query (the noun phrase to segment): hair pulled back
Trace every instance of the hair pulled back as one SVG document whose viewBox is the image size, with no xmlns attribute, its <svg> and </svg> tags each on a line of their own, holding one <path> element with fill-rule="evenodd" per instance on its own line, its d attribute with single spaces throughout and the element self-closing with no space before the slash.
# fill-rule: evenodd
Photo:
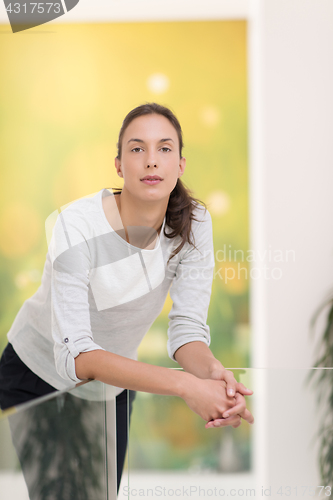
<svg viewBox="0 0 333 500">
<path fill-rule="evenodd" d="M 193 234 L 191 227 L 192 220 L 196 220 L 193 214 L 194 208 L 197 203 L 205 205 L 202 201 L 192 196 L 192 192 L 187 188 L 180 178 L 178 178 L 176 185 L 170 195 L 166 213 L 166 224 L 172 231 L 168 233 L 164 230 L 164 235 L 171 239 L 180 236 L 181 242 L 171 255 L 169 260 L 179 252 L 187 242 L 195 246 L 194 242 L 192 239 Z M 119 134 L 117 146 L 117 158 L 121 159 L 123 137 L 126 129 L 133 120 L 143 115 L 156 114 L 161 115 L 168 119 L 175 129 L 177 133 L 179 142 L 179 151 L 180 159 L 182 156 L 183 143 L 182 130 L 179 121 L 170 109 L 156 103 L 146 103 L 135 108 L 127 114 L 122 124 Z M 116 189 L 115 194 L 121 193 L 121 189 Z"/>
</svg>

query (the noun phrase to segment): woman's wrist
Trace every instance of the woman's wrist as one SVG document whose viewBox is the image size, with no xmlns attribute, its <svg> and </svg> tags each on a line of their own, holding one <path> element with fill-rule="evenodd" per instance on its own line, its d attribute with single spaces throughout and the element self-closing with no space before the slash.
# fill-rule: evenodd
<svg viewBox="0 0 333 500">
<path fill-rule="evenodd" d="M 175 373 L 179 374 L 179 378 L 178 382 L 175 386 L 175 395 L 183 399 L 185 399 L 188 395 L 190 389 L 193 385 L 194 382 L 197 377 L 194 375 L 188 372 L 182 371 L 178 371 Z"/>
<path fill-rule="evenodd" d="M 217 380 L 222 380 L 225 372 L 225 369 L 220 361 L 216 359 L 214 359 L 211 363 L 209 367 L 209 378 Z"/>
</svg>

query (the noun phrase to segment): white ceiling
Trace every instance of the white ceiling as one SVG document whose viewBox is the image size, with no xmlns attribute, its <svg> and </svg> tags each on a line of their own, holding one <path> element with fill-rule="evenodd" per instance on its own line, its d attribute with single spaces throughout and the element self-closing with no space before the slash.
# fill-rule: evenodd
<svg viewBox="0 0 333 500">
<path fill-rule="evenodd" d="M 47 24 L 59 23 L 92 22 L 124 22 L 147 21 L 208 20 L 219 19 L 247 19 L 250 0 L 138 0 L 80 0 L 78 4 L 69 12 L 57 19 Z M 0 0 L 0 23 L 9 24 L 7 15 L 3 1 Z"/>
</svg>

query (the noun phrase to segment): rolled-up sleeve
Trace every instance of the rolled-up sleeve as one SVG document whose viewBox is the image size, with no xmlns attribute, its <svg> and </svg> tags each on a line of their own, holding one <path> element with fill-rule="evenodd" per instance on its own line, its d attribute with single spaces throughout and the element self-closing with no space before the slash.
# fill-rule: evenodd
<svg viewBox="0 0 333 500">
<path fill-rule="evenodd" d="M 49 248 L 49 252 L 52 264 L 51 289 L 51 315 L 52 335 L 54 342 L 54 351 L 55 363 L 58 374 L 64 379 L 76 382 L 82 381 L 76 376 L 75 365 L 75 358 L 82 352 L 86 352 L 103 348 L 94 342 L 91 326 L 88 296 L 89 274 L 91 263 L 89 248 L 84 233 L 84 221 L 70 211 L 59 214 L 55 224 Z"/>
<path fill-rule="evenodd" d="M 196 224 L 193 232 L 195 247 L 188 245 L 177 266 L 170 291 L 170 296 L 173 302 L 172 308 L 169 314 L 169 323 L 167 348 L 169 357 L 176 362 L 174 355 L 177 349 L 188 342 L 201 341 L 210 346 L 210 330 L 207 324 L 207 317 L 210 300 L 214 269 L 214 254 L 211 217 L 207 209 Z M 205 209 L 199 209 L 201 213 Z"/>
</svg>

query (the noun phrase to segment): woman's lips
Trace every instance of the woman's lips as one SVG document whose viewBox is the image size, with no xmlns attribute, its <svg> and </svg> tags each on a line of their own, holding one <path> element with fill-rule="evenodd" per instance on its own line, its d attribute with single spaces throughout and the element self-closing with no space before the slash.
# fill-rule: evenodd
<svg viewBox="0 0 333 500">
<path fill-rule="evenodd" d="M 142 181 L 142 182 L 148 185 L 154 185 L 159 183 L 163 180 L 160 178 L 145 178 L 140 180 Z"/>
</svg>

